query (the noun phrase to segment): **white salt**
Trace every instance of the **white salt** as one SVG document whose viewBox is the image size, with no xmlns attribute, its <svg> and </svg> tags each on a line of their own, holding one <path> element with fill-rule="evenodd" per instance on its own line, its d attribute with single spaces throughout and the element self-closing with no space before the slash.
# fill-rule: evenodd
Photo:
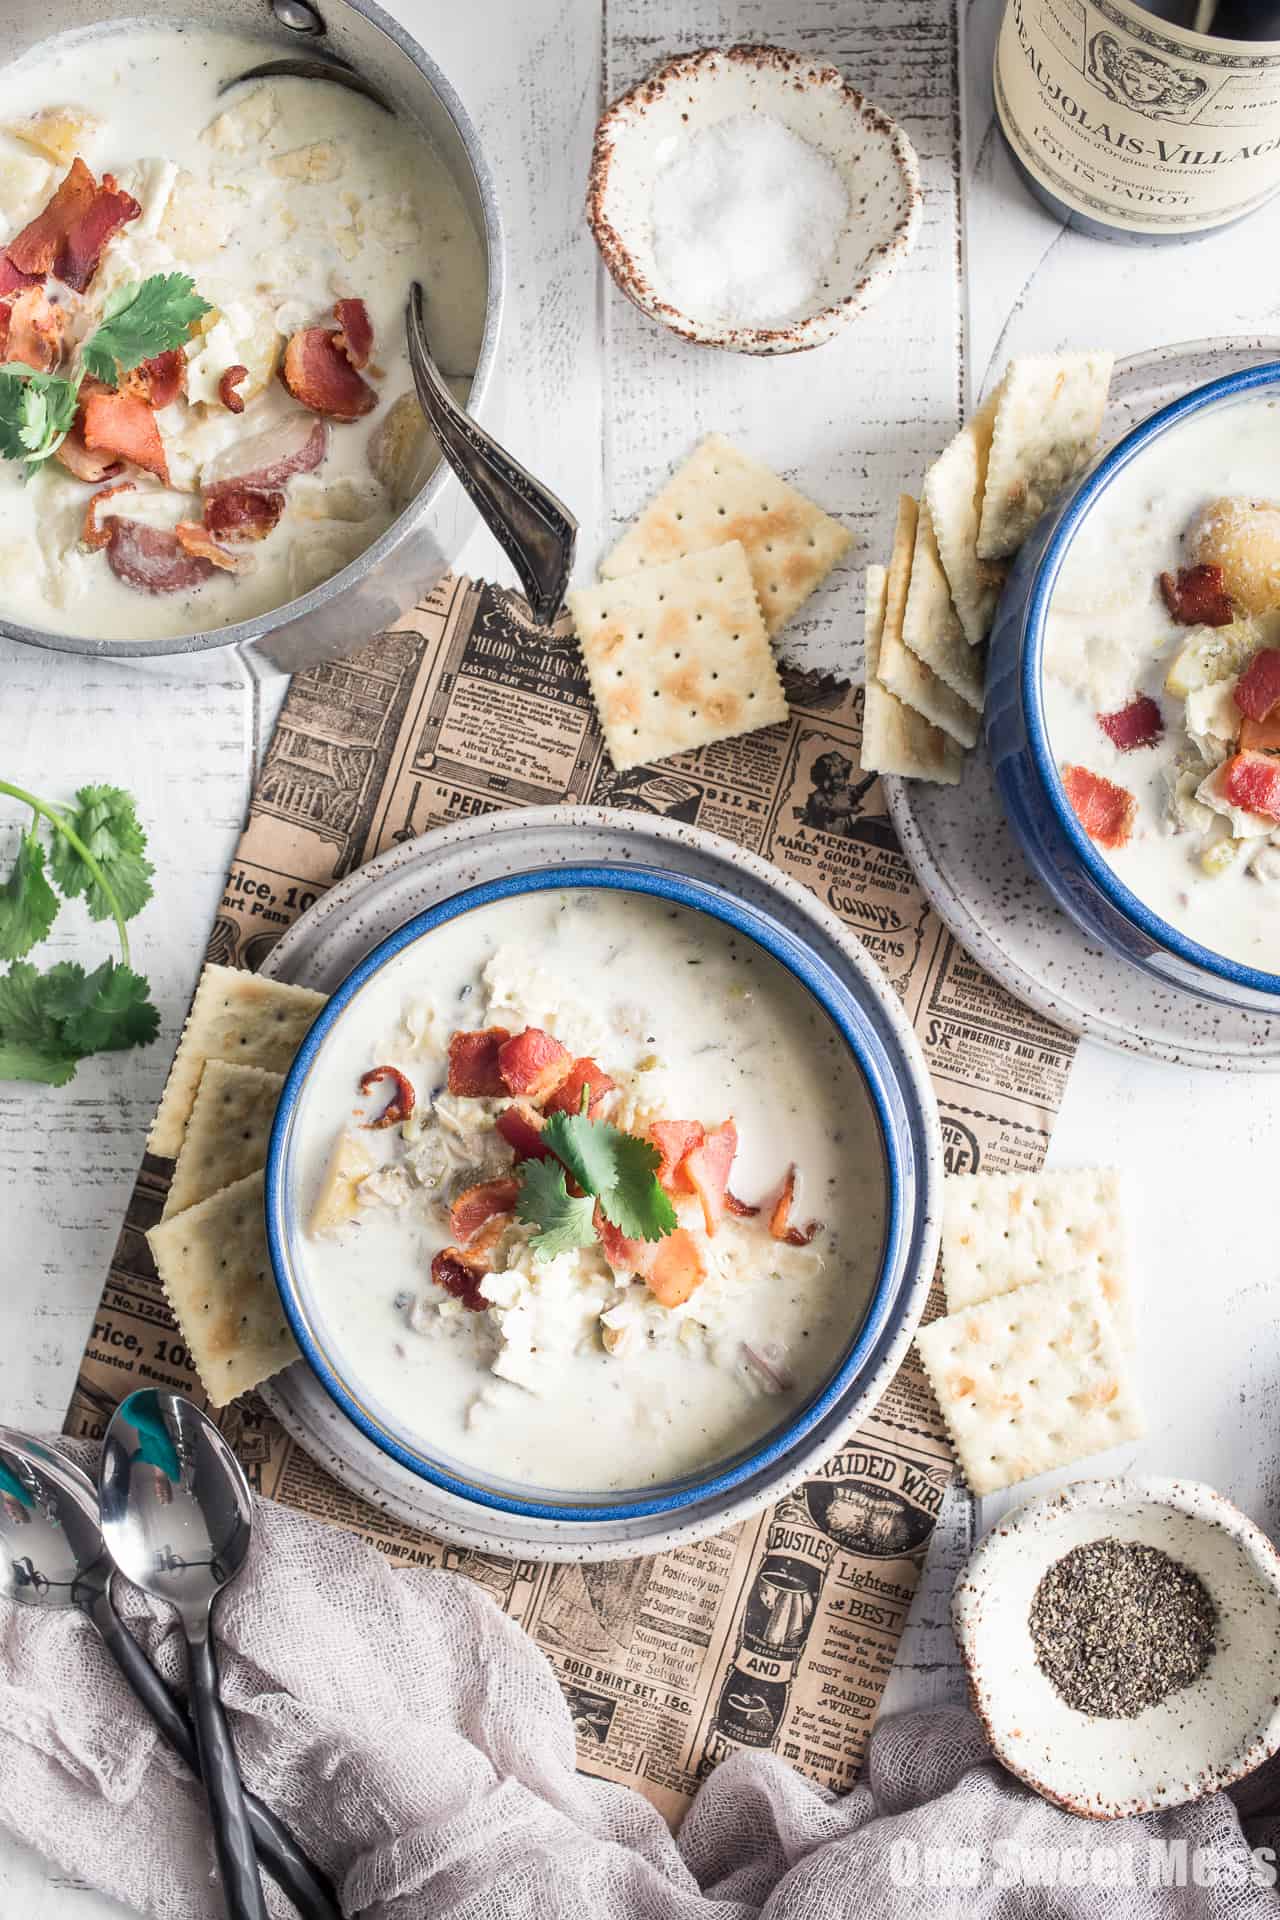
<svg viewBox="0 0 1280 1920">
<path fill-rule="evenodd" d="M 803 317 L 830 303 L 822 284 L 849 213 L 848 194 L 831 159 L 771 115 L 746 111 L 724 119 L 683 140 L 655 180 L 652 207 L 653 247 L 663 297 L 694 320 L 773 328 Z"/>
</svg>

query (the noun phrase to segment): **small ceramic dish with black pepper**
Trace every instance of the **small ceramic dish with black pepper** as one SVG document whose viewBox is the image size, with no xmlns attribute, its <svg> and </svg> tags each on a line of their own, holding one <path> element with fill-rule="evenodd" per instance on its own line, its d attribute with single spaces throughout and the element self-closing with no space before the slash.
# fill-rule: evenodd
<svg viewBox="0 0 1280 1920">
<path fill-rule="evenodd" d="M 1206 1485 L 1168 1479 L 1130 1478 L 1077 1482 L 1026 1504 L 993 1528 L 976 1550 L 955 1588 L 952 1616 L 974 1706 L 1001 1764 L 1044 1797 L 1088 1819 L 1115 1819 L 1184 1804 L 1239 1780 L 1280 1750 L 1280 1556 L 1265 1535 L 1238 1509 Z"/>
</svg>

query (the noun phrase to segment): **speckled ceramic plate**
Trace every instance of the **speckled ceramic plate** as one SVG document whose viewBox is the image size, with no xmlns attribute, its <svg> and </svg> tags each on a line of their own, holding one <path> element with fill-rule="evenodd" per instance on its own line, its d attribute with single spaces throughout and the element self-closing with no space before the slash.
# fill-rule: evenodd
<svg viewBox="0 0 1280 1920">
<path fill-rule="evenodd" d="M 961 944 L 1019 998 L 1068 1028 L 1118 1048 L 1185 1065 L 1231 1070 L 1280 1071 L 1280 1019 L 1239 1011 L 1177 992 L 1088 942 L 1031 875 L 1006 821 L 983 745 L 969 755 L 959 787 L 885 778 L 888 807 L 901 843 L 933 905 Z M 1212 378 L 1280 357 L 1280 336 L 1175 344 L 1117 363 L 1103 433 L 1108 445 L 1165 403 Z"/>
<path fill-rule="evenodd" d="M 924 1061 L 897 998 L 854 937 L 810 892 L 764 861 L 707 832 L 662 818 L 607 809 L 558 807 L 510 811 L 468 820 L 394 848 L 333 887 L 275 946 L 262 970 L 272 976 L 331 993 L 373 948 L 417 914 L 465 890 L 522 871 L 592 862 L 643 864 L 728 889 L 743 903 L 765 910 L 847 982 L 893 1059 L 911 1118 L 910 1178 L 903 1174 L 904 1201 L 909 1217 L 905 1283 L 849 1396 L 834 1406 L 795 1449 L 741 1486 L 708 1496 L 671 1514 L 612 1519 L 555 1520 L 485 1508 L 423 1478 L 387 1454 L 341 1410 L 309 1367 L 300 1362 L 261 1388 L 264 1399 L 294 1438 L 339 1481 L 410 1526 L 471 1548 L 535 1559 L 604 1560 L 658 1552 L 722 1530 L 781 1497 L 819 1464 L 875 1405 L 903 1358 L 923 1308 L 937 1253 L 942 1165 L 936 1106 Z"/>
<path fill-rule="evenodd" d="M 1181 1805 L 1245 1777 L 1280 1749 L 1280 1556 L 1254 1523 L 1222 1496 L 1199 1483 L 1163 1479 L 1082 1480 L 1026 1504 L 994 1528 L 978 1547 L 954 1589 L 953 1619 L 974 1706 L 1002 1763 L 1043 1796 L 1087 1817 L 1107 1820 Z M 1214 1650 L 1200 1679 L 1129 1718 L 1092 1718 L 1068 1706 L 1037 1664 L 1027 1617 L 1040 1579 L 1066 1552 L 1106 1537 L 1159 1549 L 1195 1572 L 1208 1590 L 1217 1612 Z"/>
</svg>

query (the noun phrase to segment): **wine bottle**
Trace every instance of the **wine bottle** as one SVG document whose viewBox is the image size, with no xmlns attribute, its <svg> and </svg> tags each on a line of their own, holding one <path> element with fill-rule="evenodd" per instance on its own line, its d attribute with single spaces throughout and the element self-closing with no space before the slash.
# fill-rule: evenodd
<svg viewBox="0 0 1280 1920">
<path fill-rule="evenodd" d="M 994 87 L 998 123 L 1019 173 L 1033 192 L 1069 225 L 1102 238 L 1126 241 L 1186 240 L 1251 214 L 1280 189 L 1280 0 L 1079 0 L 1006 0 L 995 56 Z"/>
</svg>

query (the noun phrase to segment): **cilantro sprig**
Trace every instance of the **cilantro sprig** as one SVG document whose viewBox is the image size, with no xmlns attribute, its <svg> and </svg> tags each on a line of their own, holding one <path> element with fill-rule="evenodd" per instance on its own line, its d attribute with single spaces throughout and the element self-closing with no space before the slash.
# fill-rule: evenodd
<svg viewBox="0 0 1280 1920">
<path fill-rule="evenodd" d="M 74 424 L 82 382 L 87 374 L 112 387 L 143 361 L 185 344 L 193 323 L 212 309 L 196 291 L 189 275 L 170 272 L 121 286 L 107 299 L 99 326 L 81 347 L 79 365 L 67 376 L 38 372 L 17 361 L 0 364 L 0 457 L 25 461 L 28 475 L 57 451 Z"/>
<path fill-rule="evenodd" d="M 59 1087 L 72 1077 L 80 1060 L 90 1054 L 144 1045 L 154 1038 L 159 1024 L 146 979 L 131 968 L 127 923 L 151 897 L 152 867 L 144 856 L 146 842 L 130 796 L 115 787 L 81 787 L 71 807 L 60 806 L 0 779 L 0 791 L 30 808 L 31 818 L 10 871 L 0 884 L 0 959 L 13 963 L 0 978 L 0 1079 L 37 1081 Z M 50 933 L 62 898 L 83 897 L 91 920 L 113 920 L 120 944 L 120 960 L 106 959 L 90 972 L 77 962 L 60 961 L 42 971 L 25 956 Z M 41 834 L 45 828 L 52 838 L 47 853 Z"/>
<path fill-rule="evenodd" d="M 522 1161 L 517 1169 L 522 1181 L 516 1209 L 519 1220 L 540 1228 L 530 1244 L 538 1258 L 550 1258 L 575 1246 L 590 1245 L 595 1236 L 592 1222 L 597 1201 L 605 1218 L 630 1240 L 659 1241 L 678 1225 L 674 1207 L 656 1178 L 662 1157 L 651 1143 L 605 1122 L 592 1120 L 587 1111 L 589 1092 L 584 1088 L 582 1111 L 574 1114 L 556 1113 L 548 1117 L 539 1139 L 555 1158 Z M 582 1190 L 581 1197 L 568 1193 L 568 1178 Z"/>
</svg>

